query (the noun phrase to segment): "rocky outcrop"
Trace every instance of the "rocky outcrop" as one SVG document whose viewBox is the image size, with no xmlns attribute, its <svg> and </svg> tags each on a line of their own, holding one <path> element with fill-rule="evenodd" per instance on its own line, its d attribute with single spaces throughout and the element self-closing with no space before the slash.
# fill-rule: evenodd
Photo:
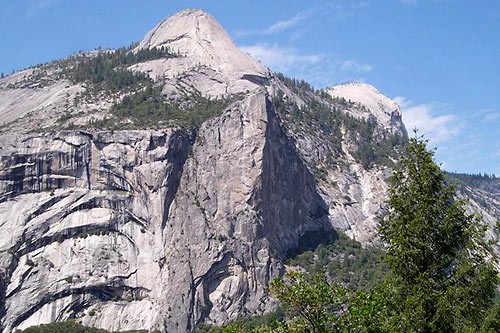
<svg viewBox="0 0 500 333">
<path fill-rule="evenodd" d="M 184 97 L 186 93 L 200 93 L 204 96 L 218 97 L 248 92 L 253 90 L 267 80 L 269 72 L 265 67 L 235 46 L 226 32 L 212 16 L 200 10 L 188 9 L 172 16 L 161 22 L 147 34 L 139 44 L 136 49 L 165 47 L 180 55 L 179 57 L 146 62 L 135 65 L 131 69 L 149 73 L 151 77 L 163 79 L 164 83 L 163 93 L 172 98 Z"/>
<path fill-rule="evenodd" d="M 164 233 L 167 245 L 165 261 L 182 263 L 169 270 L 169 277 L 165 284 L 177 287 L 167 289 L 165 298 L 174 301 L 171 312 L 165 317 L 181 318 L 181 325 L 192 328 L 203 320 L 219 325 L 244 314 L 261 313 L 270 307 L 266 291 L 271 278 L 282 273 L 283 266 L 280 262 L 291 248 L 295 248 L 308 230 L 332 229 L 328 222 L 326 205 L 316 191 L 314 177 L 301 160 L 294 146 L 284 134 L 265 93 L 259 92 L 237 103 L 220 117 L 202 126 L 193 149 L 193 158 L 187 161 L 178 194 L 173 204 L 169 221 Z M 174 330 L 177 324 L 166 320 L 167 331 Z M 183 288 L 179 290 L 179 274 L 184 283 Z"/>
<path fill-rule="evenodd" d="M 369 84 L 356 82 L 352 83 L 343 84 L 327 88 L 325 92 L 334 97 L 339 97 L 358 104 L 360 108 L 351 108 L 348 112 L 355 117 L 366 119 L 372 119 L 382 126 L 381 127 L 393 133 L 405 133 L 406 130 L 402 122 L 400 108 L 397 103 L 380 93 L 376 88 Z"/>
<path fill-rule="evenodd" d="M 0 204 L 1 220 L 0 268 L 3 283 L 1 308 L 3 332 L 8 332 L 15 327 L 23 328 L 35 324 L 78 317 L 85 323 L 93 324 L 100 320 L 108 329 L 152 327 L 159 294 L 160 259 L 162 246 L 161 225 L 172 199 L 170 192 L 176 191 L 190 144 L 190 137 L 179 131 L 144 131 L 79 133 L 65 132 L 19 139 L 23 149 L 2 157 L 0 171 L 2 200 Z M 141 319 L 128 321 L 135 313 L 143 313 Z M 109 317 L 122 319 L 110 321 Z"/>
</svg>

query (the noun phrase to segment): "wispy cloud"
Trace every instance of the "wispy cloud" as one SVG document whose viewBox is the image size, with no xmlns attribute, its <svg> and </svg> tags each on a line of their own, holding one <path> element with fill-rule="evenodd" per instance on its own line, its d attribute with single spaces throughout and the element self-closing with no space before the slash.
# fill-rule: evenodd
<svg viewBox="0 0 500 333">
<path fill-rule="evenodd" d="M 409 5 L 413 5 L 417 3 L 419 1 L 417 0 L 400 0 L 401 3 Z"/>
<path fill-rule="evenodd" d="M 57 4 L 61 2 L 63 0 L 31 0 L 27 3 L 26 7 L 27 7 L 26 15 L 29 19 L 34 17 L 40 12 Z"/>
<path fill-rule="evenodd" d="M 317 7 L 313 7 L 306 10 L 299 12 L 293 16 L 289 18 L 278 21 L 265 28 L 261 29 L 247 30 L 242 30 L 236 31 L 235 36 L 240 37 L 254 35 L 270 35 L 280 33 L 285 31 L 290 30 L 298 26 L 300 22 L 307 20 L 317 9 Z"/>
<path fill-rule="evenodd" d="M 468 112 L 468 116 L 467 119 L 469 122 L 474 122 L 481 121 L 486 123 L 490 123 L 500 121 L 500 111 L 494 108 L 484 108 L 486 109 L 481 109 L 474 111 L 472 111 Z"/>
<path fill-rule="evenodd" d="M 340 63 L 340 69 L 343 71 L 353 72 L 360 73 L 367 73 L 372 71 L 373 66 L 369 64 L 359 63 L 358 61 L 354 60 L 350 59 L 352 60 L 345 60 Z"/>
<path fill-rule="evenodd" d="M 264 29 L 262 31 L 263 34 L 273 34 L 288 30 L 296 26 L 300 22 L 309 18 L 315 9 L 311 9 L 304 11 L 300 12 L 290 18 L 285 20 L 279 21 Z"/>
<path fill-rule="evenodd" d="M 280 20 L 262 29 L 244 30 L 235 31 L 235 36 L 240 37 L 254 35 L 271 35 L 281 33 L 292 30 L 299 27 L 301 23 L 308 20 L 317 12 L 328 13 L 329 16 L 337 19 L 341 19 L 353 16 L 355 13 L 363 8 L 368 6 L 368 1 L 351 1 L 347 4 L 340 1 L 331 1 L 324 4 L 306 9 L 297 13 L 291 17 Z"/>
<path fill-rule="evenodd" d="M 406 5 L 414 5 L 421 1 L 419 0 L 400 0 L 400 2 Z M 452 0 L 431 0 L 431 2 L 436 3 L 442 3 L 454 1 Z"/>
<path fill-rule="evenodd" d="M 328 14 L 333 16 L 337 19 L 342 19 L 354 16 L 357 12 L 369 6 L 369 1 L 363 0 L 361 1 L 351 1 L 347 2 L 337 1 L 332 1 L 325 4 L 324 8 L 329 10 L 332 12 Z"/>
<path fill-rule="evenodd" d="M 403 97 L 396 97 L 394 100 L 399 104 L 402 110 L 403 121 L 408 130 L 416 128 L 427 137 L 432 145 L 437 145 L 455 138 L 460 132 L 461 126 L 460 121 L 454 115 L 450 114 L 438 115 L 438 110 L 447 109 L 437 103 L 417 104 Z"/>
<path fill-rule="evenodd" d="M 258 43 L 253 45 L 243 46 L 241 48 L 267 66 L 273 71 L 280 72 L 293 77 L 304 79 L 311 83 L 317 87 L 322 87 L 332 85 L 339 82 L 356 80 L 361 81 L 364 79 L 359 75 L 364 75 L 372 70 L 372 65 L 360 62 L 354 59 L 343 59 L 335 55 L 323 53 L 303 53 L 292 47 L 286 47 L 275 44 Z"/>
<path fill-rule="evenodd" d="M 494 108 L 487 108 L 483 109 L 462 111 L 453 107 L 452 109 L 448 106 L 431 103 L 432 109 L 430 113 L 431 117 L 436 118 L 438 114 L 450 116 L 451 110 L 456 114 L 445 126 L 448 130 L 458 132 L 456 135 L 451 135 L 451 139 L 439 141 L 439 146 L 432 142 L 438 148 L 436 154 L 439 160 L 445 161 L 446 169 L 450 171 L 475 172 L 485 172 L 499 174 L 500 168 L 498 157 L 493 153 L 498 151 L 498 137 L 497 132 L 500 125 L 500 112 Z M 403 120 L 406 121 L 404 110 L 403 111 Z"/>
<path fill-rule="evenodd" d="M 275 44 L 270 45 L 263 43 L 241 47 L 243 50 L 259 60 L 274 71 L 283 72 L 288 72 L 293 67 L 298 67 L 315 65 L 325 58 L 323 54 L 309 54 L 299 53 L 296 49 L 288 47 L 282 47 Z"/>
<path fill-rule="evenodd" d="M 488 112 L 484 115 L 483 120 L 487 122 L 494 122 L 500 120 L 500 112 L 492 111 L 490 112 Z"/>
</svg>

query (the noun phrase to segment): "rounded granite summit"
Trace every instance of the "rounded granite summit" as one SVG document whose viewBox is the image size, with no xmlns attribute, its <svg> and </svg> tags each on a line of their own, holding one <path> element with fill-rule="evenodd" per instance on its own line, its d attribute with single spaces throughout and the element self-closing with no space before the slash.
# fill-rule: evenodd
<svg viewBox="0 0 500 333">
<path fill-rule="evenodd" d="M 364 106 L 369 112 L 365 113 L 355 113 L 354 116 L 362 118 L 375 117 L 378 123 L 379 123 L 388 129 L 392 129 L 397 133 L 405 130 L 401 122 L 401 113 L 399 105 L 394 101 L 381 93 L 377 88 L 369 84 L 361 82 L 352 82 L 333 86 L 326 89 L 327 93 L 333 97 L 343 98 L 350 101 Z"/>
<path fill-rule="evenodd" d="M 187 9 L 171 16 L 162 21 L 145 36 L 136 49 L 160 47 L 167 47 L 185 57 L 194 59 L 198 63 L 219 71 L 227 73 L 234 73 L 264 76 L 268 76 L 268 71 L 264 66 L 237 47 L 226 32 L 213 16 L 199 9 Z"/>
</svg>

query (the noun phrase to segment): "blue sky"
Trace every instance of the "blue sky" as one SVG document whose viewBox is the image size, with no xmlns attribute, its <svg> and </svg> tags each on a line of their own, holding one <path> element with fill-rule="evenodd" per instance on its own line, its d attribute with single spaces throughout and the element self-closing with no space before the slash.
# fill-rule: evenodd
<svg viewBox="0 0 500 333">
<path fill-rule="evenodd" d="M 128 45 L 139 40 L 160 20 L 184 8 L 201 8 L 214 15 L 232 37 L 236 44 L 260 59 L 273 70 L 283 72 L 289 76 L 305 79 L 318 88 L 349 81 L 363 81 L 374 85 L 384 94 L 397 100 L 402 107 L 404 120 L 409 127 L 417 126 L 430 140 L 430 145 L 437 148 L 436 158 L 446 170 L 473 173 L 482 172 L 500 174 L 500 0 L 390 0 L 270 1 L 228 0 L 199 1 L 135 0 L 0 0 L 0 71 L 6 74 L 25 67 L 63 57 L 80 50 L 88 50 L 100 47 L 110 48 Z"/>
</svg>

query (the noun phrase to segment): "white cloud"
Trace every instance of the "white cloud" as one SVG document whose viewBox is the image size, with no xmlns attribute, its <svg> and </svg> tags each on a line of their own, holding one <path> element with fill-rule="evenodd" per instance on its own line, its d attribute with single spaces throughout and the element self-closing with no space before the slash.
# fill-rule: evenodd
<svg viewBox="0 0 500 333">
<path fill-rule="evenodd" d="M 51 7 L 57 4 L 63 0 L 31 0 L 25 5 L 27 6 L 27 10 L 26 14 L 28 18 L 32 18 L 38 14 L 39 12 Z"/>
<path fill-rule="evenodd" d="M 270 35 L 280 33 L 294 28 L 298 26 L 300 22 L 305 20 L 309 18 L 314 12 L 317 8 L 314 7 L 300 12 L 289 18 L 274 23 L 267 27 L 263 29 L 245 30 L 236 31 L 235 35 L 239 37 L 247 36 L 252 35 Z"/>
<path fill-rule="evenodd" d="M 303 11 L 298 13 L 292 17 L 288 19 L 276 22 L 267 28 L 262 30 L 263 35 L 264 34 L 273 34 L 281 32 L 292 28 L 296 26 L 299 22 L 309 18 L 313 11 L 313 9 L 308 9 L 310 10 Z"/>
<path fill-rule="evenodd" d="M 500 112 L 496 112 L 492 111 L 493 112 L 489 112 L 484 116 L 483 120 L 487 122 L 493 122 L 499 120 L 500 120 Z"/>
<path fill-rule="evenodd" d="M 437 109 L 443 109 L 443 106 L 435 103 L 423 104 L 416 105 L 411 101 L 403 97 L 397 97 L 393 99 L 401 106 L 403 121 L 408 130 L 410 131 L 416 128 L 428 139 L 433 146 L 450 140 L 454 138 L 459 134 L 461 126 L 458 119 L 453 115 L 449 114 L 443 115 L 437 115 Z"/>
<path fill-rule="evenodd" d="M 367 1 L 352 1 L 347 4 L 340 1 L 331 1 L 324 4 L 306 9 L 297 13 L 289 18 L 278 21 L 262 29 L 245 30 L 235 31 L 235 36 L 240 37 L 254 35 L 271 35 L 280 33 L 298 28 L 301 22 L 305 21 L 318 12 L 322 12 L 323 13 L 328 12 L 329 16 L 341 19 L 355 15 L 357 11 L 361 10 L 369 5 Z M 298 33 L 294 33 L 295 38 L 299 35 L 303 34 L 303 31 Z"/>
<path fill-rule="evenodd" d="M 363 81 L 362 75 L 371 71 L 373 66 L 369 64 L 362 63 L 354 59 L 342 59 L 337 56 L 328 54 L 320 53 L 312 54 L 299 52 L 297 49 L 290 47 L 284 47 L 277 44 L 272 44 L 260 43 L 258 44 L 240 47 L 245 51 L 260 61 L 274 71 L 283 73 L 290 76 L 308 81 L 316 87 L 323 87 L 331 85 L 335 83 L 346 81 Z"/>
<path fill-rule="evenodd" d="M 480 121 L 484 123 L 489 123 L 496 122 L 500 120 L 500 111 L 494 108 L 483 108 L 485 109 L 481 109 L 473 111 L 467 113 L 467 120 L 469 123 L 477 121 Z"/>
<path fill-rule="evenodd" d="M 406 5 L 414 5 L 418 3 L 420 1 L 418 0 L 400 0 L 400 2 Z M 454 1 L 452 0 L 432 0 L 432 2 L 437 3 L 442 3 Z"/>
<path fill-rule="evenodd" d="M 301 54 L 296 49 L 287 47 L 281 47 L 276 44 L 271 45 L 263 43 L 249 46 L 242 46 L 241 49 L 253 56 L 274 71 L 283 72 L 289 72 L 293 66 L 315 65 L 323 59 L 323 55 L 319 54 Z"/>
<path fill-rule="evenodd" d="M 340 69 L 343 71 L 353 72 L 362 73 L 367 73 L 371 71 L 373 66 L 372 65 L 360 63 L 355 60 L 345 60 L 340 63 Z"/>
<path fill-rule="evenodd" d="M 359 1 L 357 2 L 352 2 L 351 4 L 351 8 L 358 9 L 364 8 L 369 6 L 369 2 L 367 1 Z"/>
<path fill-rule="evenodd" d="M 355 1 L 353 0 L 348 2 L 336 1 L 332 1 L 325 4 L 323 8 L 334 12 L 329 14 L 338 19 L 342 19 L 346 18 L 351 17 L 357 14 L 357 12 L 369 6 L 369 1 Z"/>
</svg>

